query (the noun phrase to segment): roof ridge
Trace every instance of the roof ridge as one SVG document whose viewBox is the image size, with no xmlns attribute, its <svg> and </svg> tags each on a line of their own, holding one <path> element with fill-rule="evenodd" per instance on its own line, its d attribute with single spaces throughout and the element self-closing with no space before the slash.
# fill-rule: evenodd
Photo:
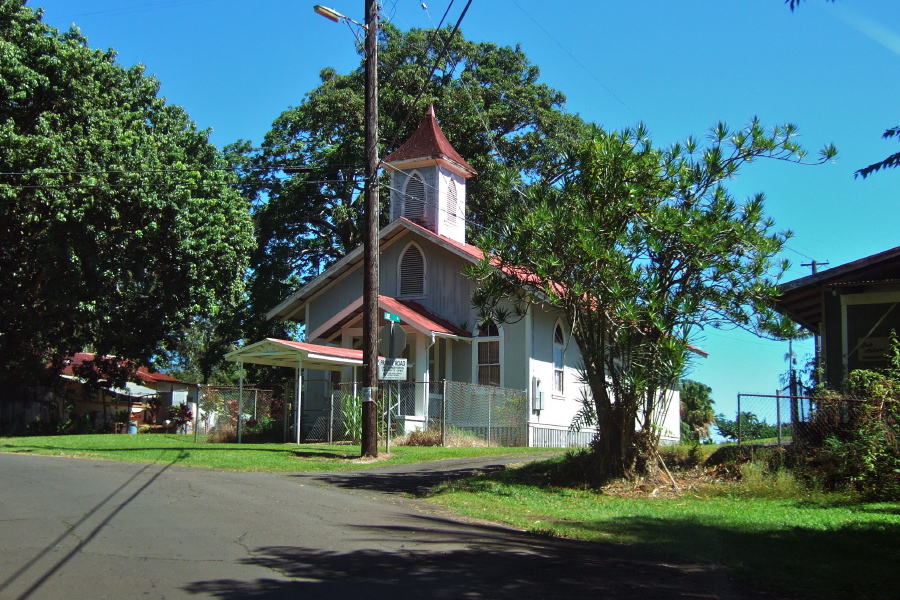
<svg viewBox="0 0 900 600">
<path fill-rule="evenodd" d="M 477 173 L 453 147 L 442 130 L 437 121 L 433 104 L 431 104 L 419 126 L 412 136 L 396 150 L 382 159 L 382 163 L 387 164 L 396 163 L 418 159 L 439 159 L 453 164 L 462 169 L 467 177 Z"/>
</svg>

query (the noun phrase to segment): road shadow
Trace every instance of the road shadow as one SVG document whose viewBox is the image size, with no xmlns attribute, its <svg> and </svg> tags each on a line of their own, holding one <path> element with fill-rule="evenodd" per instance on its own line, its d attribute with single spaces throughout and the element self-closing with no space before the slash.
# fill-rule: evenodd
<svg viewBox="0 0 900 600">
<path fill-rule="evenodd" d="M 360 597 L 369 600 L 405 598 L 454 599 L 606 599 L 629 600 L 662 598 L 719 599 L 781 598 L 746 588 L 730 580 L 723 570 L 650 555 L 630 547 L 539 537 L 487 525 L 464 525 L 437 516 L 410 516 L 411 522 L 387 527 L 357 527 L 369 549 L 342 552 L 313 549 L 301 546 L 271 546 L 255 548 L 244 563 L 276 571 L 281 577 L 243 581 L 231 579 L 195 582 L 181 589 L 193 594 L 228 600 L 284 600 L 300 598 L 342 599 Z M 409 540 L 405 548 L 385 549 L 388 545 L 398 546 L 398 540 Z"/>
<path fill-rule="evenodd" d="M 315 483 L 333 486 L 346 490 L 367 491 L 422 497 L 428 496 L 435 487 L 441 484 L 476 476 L 494 474 L 506 469 L 509 465 L 546 459 L 560 454 L 560 451 L 540 454 L 518 454 L 445 460 L 422 463 L 376 467 L 363 470 L 325 473 L 298 473 L 293 476 Z"/>
<path fill-rule="evenodd" d="M 437 485 L 504 469 L 505 465 L 489 465 L 491 466 L 465 468 L 443 471 L 423 471 L 399 473 L 358 472 L 319 474 L 304 474 L 299 476 L 321 484 L 326 484 L 349 490 L 359 490 L 424 497 L 429 495 Z"/>
</svg>

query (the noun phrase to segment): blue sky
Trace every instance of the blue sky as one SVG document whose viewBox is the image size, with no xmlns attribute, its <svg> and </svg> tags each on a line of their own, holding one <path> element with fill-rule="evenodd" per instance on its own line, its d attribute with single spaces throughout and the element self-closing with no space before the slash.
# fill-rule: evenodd
<svg viewBox="0 0 900 600">
<path fill-rule="evenodd" d="M 900 123 L 900 6 L 896 0 L 807 0 L 793 13 L 779 0 L 670 0 L 618 1 L 474 0 L 460 28 L 468 39 L 520 46 L 542 72 L 542 81 L 566 94 L 568 110 L 612 130 L 646 122 L 657 145 L 667 145 L 691 135 L 700 136 L 719 120 L 738 127 L 757 115 L 765 125 L 793 122 L 800 127 L 801 141 L 812 153 L 826 143 L 836 143 L 840 154 L 834 163 L 809 167 L 763 160 L 748 167 L 729 186 L 738 198 L 764 191 L 769 212 L 779 227 L 795 232 L 783 256 L 793 263 L 786 280 L 810 274 L 802 264 L 814 259 L 835 266 L 898 245 L 897 194 L 900 170 L 883 172 L 864 180 L 854 180 L 853 172 L 898 150 L 897 142 L 880 140 L 883 130 Z M 346 73 L 358 63 L 349 29 L 313 14 L 311 2 L 275 0 L 31 0 L 28 5 L 45 7 L 45 22 L 64 30 L 75 22 L 94 48 L 115 48 L 123 65 L 142 64 L 162 82 L 161 93 L 172 103 L 182 105 L 201 128 L 212 128 L 212 141 L 221 146 L 242 138 L 259 143 L 275 118 L 316 86 L 320 69 L 330 66 Z M 711 355 L 697 361 L 691 377 L 712 386 L 718 409 L 733 413 L 737 393 L 774 393 L 785 365 L 786 344 L 762 340 L 743 332 L 707 330 L 697 342 Z M 430 0 L 426 11 L 418 0 L 383 0 L 384 15 L 401 28 L 428 27 L 439 20 L 451 0 Z M 328 5 L 360 21 L 363 17 L 363 0 L 334 0 Z M 457 0 L 449 13 L 454 20 L 466 3 Z M 800 355 L 811 353 L 811 343 L 800 345 Z"/>
</svg>

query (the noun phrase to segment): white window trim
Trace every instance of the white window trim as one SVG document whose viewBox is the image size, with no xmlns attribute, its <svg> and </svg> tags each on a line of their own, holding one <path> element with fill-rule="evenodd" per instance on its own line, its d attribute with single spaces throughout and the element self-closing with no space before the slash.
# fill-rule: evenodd
<svg viewBox="0 0 900 600">
<path fill-rule="evenodd" d="M 428 285 L 428 263 L 426 255 L 421 246 L 415 242 L 410 242 L 404 247 L 399 256 L 397 263 L 397 297 L 407 299 L 421 299 L 427 297 Z M 403 271 L 402 266 L 406 254 L 412 246 L 416 248 L 422 257 L 422 292 L 418 294 L 402 294 L 402 288 Z"/>
<path fill-rule="evenodd" d="M 845 377 L 849 370 L 849 354 L 851 349 L 849 337 L 848 318 L 848 306 L 869 305 L 880 305 L 892 304 L 896 302 L 900 302 L 900 292 L 868 292 L 870 293 L 848 294 L 842 294 L 840 297 L 841 311 L 842 360 Z"/>
<path fill-rule="evenodd" d="M 505 358 L 504 329 L 499 325 L 497 325 L 499 335 L 495 336 L 478 336 L 476 327 L 476 334 L 473 338 L 472 349 L 472 376 L 471 380 L 474 384 L 478 384 L 478 342 L 499 341 L 499 365 L 500 369 L 499 388 L 505 388 Z"/>
<path fill-rule="evenodd" d="M 567 341 L 566 338 L 566 333 L 561 320 L 557 320 L 553 328 L 551 336 L 552 346 L 552 350 L 551 363 L 553 372 L 552 387 L 552 396 L 555 398 L 565 398 L 566 382 L 566 359 L 565 361 Z M 556 368 L 555 357 L 557 347 L 562 347 L 562 362 L 560 370 Z M 557 389 L 556 384 L 556 376 L 557 372 L 561 372 L 561 389 Z M 556 333 L 558 329 L 561 333 L 564 340 L 559 345 L 556 340 Z"/>
</svg>

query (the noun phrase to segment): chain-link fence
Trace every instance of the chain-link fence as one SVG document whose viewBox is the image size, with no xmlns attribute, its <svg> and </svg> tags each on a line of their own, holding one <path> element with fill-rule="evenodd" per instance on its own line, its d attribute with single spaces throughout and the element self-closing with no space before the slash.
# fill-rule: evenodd
<svg viewBox="0 0 900 600">
<path fill-rule="evenodd" d="M 528 446 L 527 399 L 524 391 L 454 382 L 402 382 L 381 382 L 378 396 L 378 440 L 389 443 L 414 432 L 429 432 L 441 445 L 456 445 L 469 442 L 501 446 Z M 198 433 L 210 434 L 213 441 L 284 442 L 297 440 L 293 385 L 268 390 L 246 384 L 242 389 L 238 387 L 208 386 L 201 388 L 198 418 Z M 361 385 L 356 383 L 334 384 L 326 380 L 303 380 L 302 385 L 302 412 L 300 420 L 300 442 L 358 443 L 362 432 L 361 409 Z"/>
<path fill-rule="evenodd" d="M 444 446 L 458 443 L 461 438 L 473 438 L 490 445 L 507 446 L 527 446 L 527 399 L 524 391 L 454 382 L 403 382 L 381 382 L 378 396 L 379 438 L 387 443 L 416 431 L 430 431 Z M 315 398 L 309 398 L 310 407 L 303 410 L 303 441 L 346 442 L 358 442 L 361 436 L 361 388 L 359 384 L 347 383 L 331 387 L 323 406 L 314 409 Z"/>
<path fill-rule="evenodd" d="M 849 397 L 738 394 L 737 413 L 733 421 L 727 418 L 716 417 L 716 427 L 727 440 L 742 443 L 767 444 L 783 446 L 796 442 L 819 447 L 829 438 L 839 438 L 856 429 L 861 418 L 897 419 L 897 415 L 887 411 L 879 410 L 878 401 Z"/>
<path fill-rule="evenodd" d="M 285 392 L 290 396 L 290 387 L 285 390 L 264 389 L 249 385 L 244 387 L 220 386 L 202 386 L 199 392 L 198 433 L 214 435 L 218 441 L 237 441 L 239 434 L 243 441 L 261 441 L 282 442 L 288 439 L 290 419 L 290 413 L 285 420 Z M 288 397 L 288 409 L 292 406 Z"/>
</svg>

